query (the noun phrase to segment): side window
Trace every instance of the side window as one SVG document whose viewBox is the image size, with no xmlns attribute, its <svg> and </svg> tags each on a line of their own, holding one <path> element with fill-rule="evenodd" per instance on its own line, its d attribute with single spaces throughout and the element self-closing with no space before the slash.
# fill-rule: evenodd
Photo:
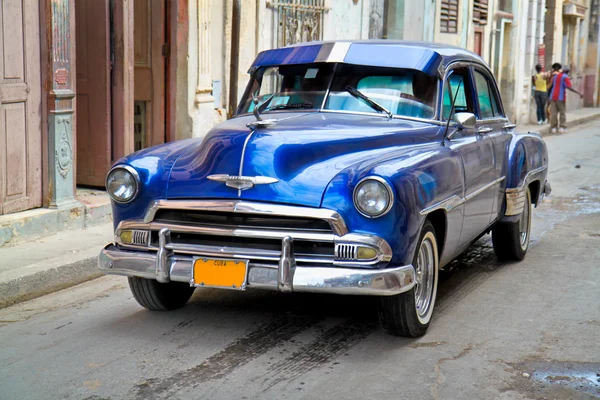
<svg viewBox="0 0 600 400">
<path fill-rule="evenodd" d="M 481 72 L 475 69 L 475 77 L 480 114 L 478 118 L 483 119 L 495 117 L 501 117 L 502 115 L 498 100 L 494 91 L 492 82 Z"/>
<path fill-rule="evenodd" d="M 473 103 L 470 94 L 470 84 L 468 70 L 465 68 L 456 68 L 453 72 L 446 80 L 444 87 L 443 102 L 443 119 L 448 120 L 451 111 L 452 99 L 455 99 L 454 108 L 454 113 L 461 112 L 474 112 Z"/>
</svg>

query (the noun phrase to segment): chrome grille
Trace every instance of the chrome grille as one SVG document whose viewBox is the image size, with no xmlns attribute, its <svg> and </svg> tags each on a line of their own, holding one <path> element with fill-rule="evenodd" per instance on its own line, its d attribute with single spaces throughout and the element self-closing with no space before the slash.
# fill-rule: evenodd
<svg viewBox="0 0 600 400">
<path fill-rule="evenodd" d="M 343 244 L 336 244 L 334 252 L 335 258 L 339 260 L 353 260 L 357 259 L 358 247 L 357 245 Z"/>
<path fill-rule="evenodd" d="M 281 250 L 281 239 L 255 238 L 247 237 L 225 236 L 217 236 L 205 234 L 178 232 L 174 225 L 170 234 L 171 242 L 174 246 L 179 246 L 180 251 L 186 244 L 189 249 L 204 247 L 237 249 L 238 252 L 258 252 L 265 253 L 270 252 L 278 255 Z M 330 242 L 323 242 L 298 239 L 294 243 L 294 251 L 296 255 L 300 256 L 307 255 L 320 256 L 331 258 L 334 252 L 334 244 Z M 153 247 L 158 247 L 159 241 L 159 236 L 157 231 L 153 231 L 151 237 L 151 243 Z"/>
<path fill-rule="evenodd" d="M 324 219 L 307 217 L 257 214 L 238 212 L 199 210 L 182 210 L 165 208 L 157 211 L 151 223 L 150 246 L 155 249 L 159 244 L 158 231 L 163 227 L 168 227 L 170 232 L 170 247 L 177 253 L 197 254 L 216 251 L 234 253 L 253 262 L 258 261 L 266 261 L 275 262 L 280 258 L 282 238 L 289 235 L 294 238 L 294 254 L 298 262 L 334 262 L 334 234 L 332 225 Z"/>
<path fill-rule="evenodd" d="M 391 252 L 387 243 L 375 237 L 350 233 L 342 217 L 336 212 L 326 209 L 240 201 L 218 200 L 160 200 L 153 203 L 142 220 L 120 221 L 115 233 L 116 241 L 118 246 L 141 248 L 129 242 L 124 243 L 120 235 L 124 231 L 141 231 L 145 233 L 135 234 L 135 243 L 144 243 L 149 251 L 164 250 L 175 256 L 188 255 L 247 260 L 250 265 L 261 264 L 277 270 L 282 258 L 282 243 L 286 240 L 292 240 L 291 252 L 297 265 L 321 265 L 374 267 L 389 261 Z M 365 243 L 375 248 L 378 256 L 368 260 L 357 260 L 361 245 L 356 242 Z M 169 240 L 160 244 L 160 232 Z"/>
<path fill-rule="evenodd" d="M 172 224 L 178 224 L 202 226 L 217 226 L 221 228 L 245 228 L 279 230 L 287 230 L 304 231 L 328 233 L 332 233 L 332 228 L 328 222 L 321 219 L 311 218 L 257 215 L 238 213 L 210 211 L 162 209 L 157 212 L 153 222 L 157 223 Z"/>
</svg>

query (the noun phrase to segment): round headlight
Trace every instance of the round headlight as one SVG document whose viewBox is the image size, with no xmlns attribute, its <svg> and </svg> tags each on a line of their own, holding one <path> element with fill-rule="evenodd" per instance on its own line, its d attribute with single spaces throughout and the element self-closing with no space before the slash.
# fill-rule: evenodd
<svg viewBox="0 0 600 400">
<path fill-rule="evenodd" d="M 109 194 L 115 202 L 123 203 L 131 201 L 136 195 L 139 189 L 139 177 L 136 170 L 129 166 L 119 166 L 112 169 L 107 176 L 106 187 Z"/>
<path fill-rule="evenodd" d="M 359 182 L 354 191 L 354 205 L 361 214 L 370 218 L 375 218 L 385 215 L 391 208 L 393 201 L 392 189 L 386 181 L 377 177 L 367 177 Z"/>
</svg>

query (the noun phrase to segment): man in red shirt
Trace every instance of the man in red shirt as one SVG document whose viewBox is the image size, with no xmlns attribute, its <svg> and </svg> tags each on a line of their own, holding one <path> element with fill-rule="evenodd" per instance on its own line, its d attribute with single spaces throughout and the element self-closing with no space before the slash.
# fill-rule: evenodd
<svg viewBox="0 0 600 400">
<path fill-rule="evenodd" d="M 563 65 L 556 63 L 551 66 L 554 71 L 560 71 L 552 77 L 550 93 L 549 91 L 551 122 L 551 132 L 556 134 L 559 123 L 559 113 L 560 115 L 560 133 L 564 133 L 566 129 L 566 91 L 567 89 L 576 93 L 583 97 L 581 93 L 572 88 L 572 84 L 570 79 L 567 74 L 569 68 L 565 68 L 565 71 L 561 71 Z"/>
</svg>

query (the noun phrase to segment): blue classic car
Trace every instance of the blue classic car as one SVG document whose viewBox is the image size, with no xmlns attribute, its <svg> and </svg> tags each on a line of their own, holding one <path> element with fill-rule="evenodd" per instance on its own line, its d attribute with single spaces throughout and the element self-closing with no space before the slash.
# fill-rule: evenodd
<svg viewBox="0 0 600 400">
<path fill-rule="evenodd" d="M 285 292 L 306 292 L 380 296 L 379 318 L 384 329 L 392 334 L 415 337 L 424 334 L 429 326 L 436 298 L 438 271 L 483 235 L 491 232 L 495 252 L 501 260 L 522 260 L 528 250 L 532 205 L 538 205 L 551 189 L 547 181 L 548 157 L 545 143 L 538 134 L 520 134 L 506 117 L 495 80 L 482 59 L 464 49 L 435 44 L 383 41 L 305 43 L 260 53 L 250 69 L 251 79 L 234 117 L 211 130 L 205 138 L 178 141 L 139 151 L 118 161 L 109 172 L 106 185 L 111 196 L 116 240 L 102 250 L 98 267 L 105 273 L 128 276 L 135 300 L 150 310 L 169 310 L 184 306 L 198 286 L 235 290 L 270 289 Z"/>
</svg>

